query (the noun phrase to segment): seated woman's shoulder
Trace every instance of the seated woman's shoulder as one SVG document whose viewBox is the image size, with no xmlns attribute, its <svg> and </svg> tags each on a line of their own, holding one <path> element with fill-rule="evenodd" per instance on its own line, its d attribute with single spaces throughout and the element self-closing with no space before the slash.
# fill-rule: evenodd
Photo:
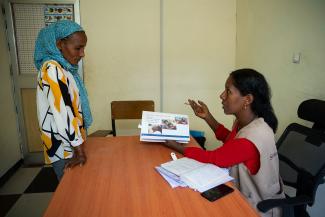
<svg viewBox="0 0 325 217">
<path fill-rule="evenodd" d="M 274 136 L 274 134 L 272 128 L 265 122 L 263 118 L 257 118 L 241 130 L 240 130 L 239 134 L 254 134 L 266 136 L 266 135 L 273 136 Z"/>
</svg>

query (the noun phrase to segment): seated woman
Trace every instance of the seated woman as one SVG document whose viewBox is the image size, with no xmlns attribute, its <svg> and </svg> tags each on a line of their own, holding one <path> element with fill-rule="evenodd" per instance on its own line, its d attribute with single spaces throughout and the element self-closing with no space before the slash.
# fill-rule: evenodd
<svg viewBox="0 0 325 217">
<path fill-rule="evenodd" d="M 234 115 L 236 119 L 234 123 L 231 131 L 227 129 L 214 118 L 209 111 L 208 107 L 201 101 L 196 102 L 192 100 L 188 100 L 192 108 L 196 115 L 206 121 L 210 127 L 215 133 L 217 139 L 221 140 L 224 144 L 220 147 L 212 151 L 206 151 L 199 148 L 191 147 L 185 148 L 181 144 L 171 141 L 166 142 L 165 145 L 183 154 L 187 157 L 206 163 L 212 163 L 220 167 L 231 167 L 230 173 L 235 179 L 235 185 L 246 197 L 255 208 L 258 202 L 266 199 L 281 198 L 285 198 L 282 188 L 282 182 L 279 173 L 279 161 L 275 144 L 274 134 L 277 128 L 278 123 L 270 101 L 270 89 L 263 75 L 252 69 L 241 69 L 232 72 L 228 78 L 225 85 L 225 89 L 220 96 L 225 114 L 229 114 Z M 259 213 L 263 216 L 281 216 L 281 210 L 276 208 L 266 213 Z"/>
<path fill-rule="evenodd" d="M 86 138 L 85 130 L 92 124 L 92 117 L 85 87 L 78 73 L 78 63 L 85 55 L 84 50 L 87 42 L 87 38 L 85 33 L 81 26 L 71 21 L 66 20 L 59 21 L 41 29 L 35 44 L 34 62 L 36 67 L 39 71 L 38 75 L 37 98 L 37 112 L 42 141 L 44 149 L 45 163 L 52 165 L 59 181 L 63 175 L 65 168 L 70 168 L 79 165 L 83 165 L 86 161 L 86 156 L 83 148 L 83 144 Z"/>
</svg>

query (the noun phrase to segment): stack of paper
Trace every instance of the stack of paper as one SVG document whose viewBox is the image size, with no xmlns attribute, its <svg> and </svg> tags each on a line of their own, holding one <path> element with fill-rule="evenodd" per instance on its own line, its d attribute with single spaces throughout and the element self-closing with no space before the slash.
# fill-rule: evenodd
<svg viewBox="0 0 325 217">
<path fill-rule="evenodd" d="M 229 175 L 228 169 L 223 169 L 213 164 L 209 164 L 201 163 L 195 160 L 184 157 L 180 159 L 162 164 L 160 167 L 156 167 L 157 171 L 166 179 L 172 187 L 183 186 L 181 187 L 187 186 L 200 192 L 203 192 L 209 189 L 232 180 L 234 179 Z"/>
<path fill-rule="evenodd" d="M 152 112 L 143 111 L 142 116 L 141 128 L 140 141 L 161 142 L 168 140 L 175 140 L 179 142 L 185 143 L 190 140 L 189 127 L 189 120 L 187 115 L 173 114 L 166 113 Z"/>
<path fill-rule="evenodd" d="M 171 186 L 172 188 L 179 187 L 187 187 L 188 185 L 181 180 L 178 176 L 161 167 L 156 167 L 156 169 L 163 177 Z"/>
</svg>

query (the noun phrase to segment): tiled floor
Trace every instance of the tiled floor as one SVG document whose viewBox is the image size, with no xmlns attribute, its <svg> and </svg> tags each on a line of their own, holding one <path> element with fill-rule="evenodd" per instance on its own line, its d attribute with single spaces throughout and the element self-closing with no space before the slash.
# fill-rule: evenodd
<svg viewBox="0 0 325 217">
<path fill-rule="evenodd" d="M 52 167 L 20 167 L 14 174 L 0 189 L 0 217 L 37 217 L 42 216 L 47 207 L 52 195 L 56 188 L 58 184 L 55 174 Z"/>
</svg>

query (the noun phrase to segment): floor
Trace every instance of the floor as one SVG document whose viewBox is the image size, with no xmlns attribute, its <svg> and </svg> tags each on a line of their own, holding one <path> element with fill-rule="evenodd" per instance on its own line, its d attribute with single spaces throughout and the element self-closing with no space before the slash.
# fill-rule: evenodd
<svg viewBox="0 0 325 217">
<path fill-rule="evenodd" d="M 2 187 L 0 187 L 0 217 L 41 217 L 46 209 L 54 191 L 58 184 L 55 174 L 52 167 L 44 166 L 46 167 L 25 167 L 23 166 L 18 169 Z"/>
</svg>

